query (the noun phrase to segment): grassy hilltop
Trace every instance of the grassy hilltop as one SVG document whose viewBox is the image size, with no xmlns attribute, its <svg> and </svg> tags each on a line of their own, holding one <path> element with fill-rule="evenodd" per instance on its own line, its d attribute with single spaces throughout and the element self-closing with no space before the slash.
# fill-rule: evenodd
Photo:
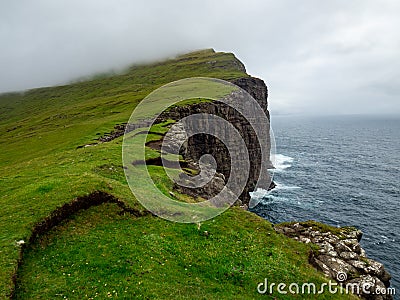
<svg viewBox="0 0 400 300">
<path fill-rule="evenodd" d="M 178 79 L 197 76 L 213 77 L 227 80 L 247 76 L 239 61 L 231 53 L 215 53 L 212 49 L 183 55 L 163 62 L 130 67 L 124 74 L 105 76 L 67 85 L 0 95 L 0 166 L 1 170 L 0 193 L 0 299 L 7 299 L 13 293 L 17 299 L 83 299 L 87 298 L 190 299 L 242 299 L 269 298 L 257 293 L 257 285 L 267 277 L 270 282 L 326 282 L 325 278 L 308 264 L 309 246 L 289 239 L 275 232 L 271 224 L 253 214 L 233 207 L 223 214 L 198 226 L 193 224 L 177 224 L 146 214 L 140 215 L 145 210 L 134 198 L 125 180 L 121 157 L 122 137 L 90 147 L 79 147 L 96 142 L 100 136 L 111 131 L 115 125 L 126 122 L 135 106 L 149 93 L 162 85 Z M 31 238 L 33 229 L 62 205 L 96 192 L 107 193 L 125 205 L 125 209 L 114 203 L 106 203 L 79 211 L 45 234 L 35 239 Z M 161 188 L 167 191 L 172 188 L 159 166 L 151 166 L 151 172 Z M 326 295 L 318 296 L 322 299 L 344 299 L 345 295 Z M 290 299 L 294 296 L 274 294 L 276 298 Z M 188 196 L 178 195 L 183 201 L 191 201 Z M 25 254 L 17 267 L 23 246 Z M 22 246 L 18 241 L 33 241 Z M 296 297 L 308 299 L 310 295 Z M 150 154 L 157 155 L 155 149 Z"/>
</svg>

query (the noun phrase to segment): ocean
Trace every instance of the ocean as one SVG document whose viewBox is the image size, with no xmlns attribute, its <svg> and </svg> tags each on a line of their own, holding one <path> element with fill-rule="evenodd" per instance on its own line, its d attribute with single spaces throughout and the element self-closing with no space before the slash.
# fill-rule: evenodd
<svg viewBox="0 0 400 300">
<path fill-rule="evenodd" d="M 270 192 L 258 191 L 252 197 L 257 197 L 260 202 L 252 211 L 274 223 L 293 221 L 315 220 L 336 226 L 354 226 L 362 230 L 363 234 L 361 244 L 369 257 L 383 263 L 392 276 L 391 285 L 400 294 L 400 263 L 396 260 L 400 258 L 400 210 L 399 206 L 400 194 L 400 116 L 351 116 L 310 117 L 288 116 L 272 116 L 271 126 L 275 136 L 276 146 L 274 180 L 278 186 Z"/>
</svg>

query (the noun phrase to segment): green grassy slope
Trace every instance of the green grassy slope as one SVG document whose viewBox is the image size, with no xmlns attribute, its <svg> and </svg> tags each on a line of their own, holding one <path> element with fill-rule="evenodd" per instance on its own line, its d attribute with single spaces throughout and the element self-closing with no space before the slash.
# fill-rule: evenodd
<svg viewBox="0 0 400 300">
<path fill-rule="evenodd" d="M 63 224 L 35 244 L 25 257 L 25 262 L 20 269 L 19 284 L 16 298 L 25 299 L 53 297 L 75 299 L 83 299 L 92 298 L 105 299 L 110 296 L 118 298 L 133 299 L 245 299 L 266 298 L 257 293 L 257 284 L 267 278 L 272 282 L 300 282 L 304 280 L 320 284 L 325 281 L 316 271 L 309 267 L 307 260 L 308 246 L 283 238 L 275 232 L 270 224 L 250 213 L 234 208 L 215 219 L 204 223 L 199 228 L 194 224 L 178 224 L 149 216 L 139 218 L 135 218 L 127 214 L 120 214 L 121 209 L 112 204 L 105 204 L 79 213 L 71 220 Z M 287 295 L 282 299 L 292 299 L 292 295 Z M 309 299 L 310 295 L 303 295 L 302 299 Z M 320 299 L 330 299 L 328 294 Z"/>
<path fill-rule="evenodd" d="M 138 294 L 146 297 L 171 298 L 171 294 L 186 297 L 210 298 L 215 291 L 216 298 L 228 298 L 237 293 L 243 298 L 255 298 L 256 284 L 266 276 L 277 281 L 303 281 L 311 277 L 321 283 L 324 278 L 307 264 L 307 247 L 274 233 L 269 223 L 241 210 L 233 209 L 214 220 L 205 223 L 199 231 L 194 225 L 175 224 L 150 216 L 135 218 L 129 215 L 119 215 L 115 205 L 105 204 L 79 213 L 26 249 L 23 263 L 18 274 L 19 280 L 16 295 L 20 298 L 52 299 L 58 297 L 74 299 L 99 295 L 100 299 L 116 293 L 120 296 Z M 247 76 L 232 54 L 217 53 L 210 50 L 194 53 L 163 62 L 130 68 L 126 73 L 62 86 L 37 89 L 20 93 L 0 95 L 0 166 L 1 170 L 0 191 L 0 299 L 7 298 L 13 288 L 12 276 L 15 272 L 21 248 L 16 242 L 20 240 L 29 240 L 33 227 L 58 207 L 77 197 L 84 196 L 96 191 L 103 191 L 113 195 L 139 211 L 143 209 L 134 198 L 127 185 L 123 173 L 121 158 L 122 137 L 96 146 L 76 149 L 82 145 L 89 144 L 106 132 L 110 132 L 115 124 L 126 122 L 137 103 L 153 90 L 166 83 L 186 77 L 201 76 L 229 79 Z M 161 186 L 168 189 L 161 171 L 153 167 Z M 204 230 L 212 234 L 205 239 Z M 161 265 L 164 258 L 169 261 Z"/>
</svg>

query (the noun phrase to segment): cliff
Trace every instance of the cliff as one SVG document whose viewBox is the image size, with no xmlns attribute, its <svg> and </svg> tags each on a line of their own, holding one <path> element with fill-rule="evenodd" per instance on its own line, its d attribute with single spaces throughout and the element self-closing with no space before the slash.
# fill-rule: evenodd
<svg viewBox="0 0 400 300">
<path fill-rule="evenodd" d="M 248 153 L 248 158 L 243 156 L 243 160 L 248 160 L 250 165 L 248 175 L 238 171 L 231 177 L 231 156 L 225 144 L 217 137 L 207 134 L 198 134 L 186 140 L 185 129 L 181 129 L 169 135 L 168 140 L 163 137 L 159 140 L 150 142 L 145 145 L 158 151 L 161 151 L 161 143 L 164 143 L 165 149 L 171 149 L 170 153 L 175 152 L 182 155 L 186 163 L 194 169 L 199 169 L 198 162 L 203 154 L 210 154 L 215 160 L 217 175 L 215 179 L 218 183 L 212 182 L 202 188 L 193 189 L 177 185 L 174 187 L 183 193 L 208 199 L 215 195 L 220 191 L 230 178 L 237 182 L 248 181 L 240 195 L 238 204 L 248 206 L 250 199 L 250 193 L 257 188 L 272 189 L 275 185 L 272 181 L 267 168 L 273 168 L 270 158 L 270 133 L 268 103 L 268 89 L 263 80 L 244 74 L 240 77 L 226 80 L 243 89 L 232 93 L 225 98 L 229 105 L 220 101 L 205 101 L 183 105 L 176 105 L 163 112 L 153 124 L 159 124 L 171 120 L 178 121 L 195 114 L 206 114 L 201 122 L 187 124 L 186 131 L 192 131 L 197 128 L 206 128 L 212 123 L 211 116 L 218 116 L 225 120 L 237 130 L 243 139 Z M 130 132 L 138 128 L 152 124 L 154 120 L 148 119 L 138 123 L 117 124 L 113 131 L 99 138 L 99 142 L 109 142 L 121 136 L 126 132 Z M 240 72 L 245 72 L 244 64 L 235 57 L 221 65 L 211 58 L 204 63 L 215 68 L 235 69 Z M 253 124 L 249 121 L 248 117 L 253 118 L 259 114 L 249 99 L 249 95 L 255 99 L 266 116 L 266 120 L 256 120 L 255 125 L 260 125 L 261 133 L 257 135 Z M 227 140 L 233 140 L 227 134 L 228 130 L 226 126 L 216 130 L 215 135 L 223 137 Z M 189 61 L 201 51 L 191 54 L 179 56 L 179 60 Z M 234 106 L 246 107 L 247 117 L 235 109 Z M 161 165 L 161 160 L 147 160 L 147 164 Z M 181 144 L 186 146 L 181 149 L 175 149 Z M 230 150 L 234 152 L 241 152 L 239 148 Z M 214 53 L 213 50 L 204 50 Z M 263 122 L 263 124 L 257 124 L 257 122 Z M 167 128 L 171 130 L 171 125 Z"/>
<path fill-rule="evenodd" d="M 235 181 L 247 180 L 246 186 L 240 196 L 240 204 L 248 205 L 250 198 L 249 192 L 254 191 L 257 183 L 259 188 L 269 189 L 273 187 L 267 168 L 272 168 L 269 155 L 270 154 L 269 123 L 265 124 L 265 130 L 262 137 L 265 141 L 260 141 L 248 119 L 232 107 L 224 103 L 212 101 L 182 106 L 178 106 L 173 108 L 161 116 L 160 121 L 164 121 L 170 118 L 174 120 L 180 120 L 190 115 L 202 113 L 206 115 L 200 123 L 187 125 L 192 128 L 197 127 L 206 128 L 211 121 L 209 116 L 218 116 L 223 118 L 237 129 L 244 141 L 249 155 L 250 168 L 250 172 L 247 178 L 241 178 L 246 175 L 240 172 L 233 175 Z M 214 157 L 216 165 L 216 171 L 222 175 L 218 178 L 223 178 L 225 182 L 232 176 L 231 171 L 230 153 L 222 141 L 214 136 L 206 134 L 198 134 L 188 139 L 185 149 L 180 152 L 186 161 L 197 163 L 203 154 L 209 154 Z M 237 79 L 231 81 L 240 87 L 252 96 L 259 104 L 267 116 L 269 122 L 268 100 L 267 102 L 268 92 L 267 87 L 264 82 L 260 79 L 252 77 L 245 77 Z M 214 190 L 207 187 L 195 190 L 177 186 L 183 193 L 209 198 L 218 193 L 223 186 L 213 184 Z M 245 94 L 240 90 L 228 96 L 230 101 L 233 102 L 251 106 Z M 216 132 L 216 136 L 225 136 L 227 131 L 227 127 L 222 127 Z M 264 146 L 264 151 L 267 155 L 263 158 L 261 147 L 260 145 Z M 256 115 L 256 112 L 249 111 L 249 115 Z M 169 140 L 170 144 L 179 142 Z M 231 137 L 227 136 L 224 138 L 228 139 Z M 264 158 L 265 163 L 261 163 Z M 246 156 L 242 159 L 248 159 Z"/>
</svg>

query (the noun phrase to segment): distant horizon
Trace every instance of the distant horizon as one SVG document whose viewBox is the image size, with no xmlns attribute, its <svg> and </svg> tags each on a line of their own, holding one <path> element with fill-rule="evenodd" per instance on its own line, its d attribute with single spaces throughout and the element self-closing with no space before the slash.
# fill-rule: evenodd
<svg viewBox="0 0 400 300">
<path fill-rule="evenodd" d="M 400 113 L 341 113 L 329 114 L 319 113 L 321 114 L 315 113 L 310 114 L 304 113 L 289 113 L 291 112 L 283 113 L 275 113 L 270 111 L 271 116 L 274 117 L 291 117 L 289 116 L 296 117 L 334 117 L 341 116 L 358 117 L 356 116 L 365 117 L 389 117 L 398 118 L 400 117 Z"/>
</svg>

